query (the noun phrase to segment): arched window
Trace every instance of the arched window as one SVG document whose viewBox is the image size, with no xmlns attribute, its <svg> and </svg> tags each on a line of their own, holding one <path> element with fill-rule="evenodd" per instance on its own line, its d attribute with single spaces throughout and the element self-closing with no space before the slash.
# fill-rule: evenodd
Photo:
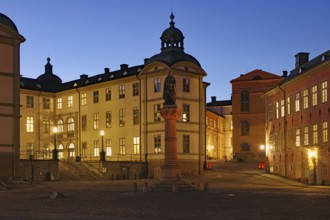
<svg viewBox="0 0 330 220">
<path fill-rule="evenodd" d="M 63 132 L 64 131 L 63 124 L 64 124 L 62 119 L 59 119 L 57 122 L 57 131 L 59 132 Z"/>
<path fill-rule="evenodd" d="M 73 143 L 70 143 L 68 149 L 69 147 L 69 157 L 75 157 L 75 148 L 74 150 L 75 146 Z"/>
<path fill-rule="evenodd" d="M 241 99 L 240 97 L 241 105 L 241 112 L 248 112 L 249 110 L 249 91 L 245 90 L 244 89 L 241 93 Z"/>
<path fill-rule="evenodd" d="M 59 159 L 63 159 L 63 151 L 64 147 L 63 144 L 59 144 L 58 149 L 58 157 Z"/>
<path fill-rule="evenodd" d="M 74 131 L 74 121 L 73 117 L 70 117 L 68 120 L 68 126 L 67 124 L 68 128 L 68 131 Z"/>
<path fill-rule="evenodd" d="M 245 120 L 241 122 L 241 135 L 244 136 L 248 136 L 250 132 L 250 126 L 248 121 L 246 120 Z"/>
</svg>

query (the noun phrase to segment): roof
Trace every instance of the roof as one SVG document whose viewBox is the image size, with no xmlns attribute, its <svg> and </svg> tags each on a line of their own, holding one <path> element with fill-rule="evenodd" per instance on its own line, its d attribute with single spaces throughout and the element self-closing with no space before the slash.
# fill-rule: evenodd
<svg viewBox="0 0 330 220">
<path fill-rule="evenodd" d="M 19 33 L 17 28 L 15 24 L 10 18 L 5 15 L 1 13 L 0 14 L 0 24 L 1 24 L 13 30 L 17 33 Z"/>
<path fill-rule="evenodd" d="M 222 100 L 218 101 L 214 101 L 207 103 L 207 107 L 218 106 L 231 106 L 232 104 L 232 100 Z"/>
<path fill-rule="evenodd" d="M 252 71 L 245 74 L 239 75 L 241 76 L 230 81 L 231 83 L 234 82 L 242 81 L 259 80 L 276 79 L 281 79 L 282 77 L 275 74 L 264 71 L 260 69 L 256 69 Z"/>
</svg>

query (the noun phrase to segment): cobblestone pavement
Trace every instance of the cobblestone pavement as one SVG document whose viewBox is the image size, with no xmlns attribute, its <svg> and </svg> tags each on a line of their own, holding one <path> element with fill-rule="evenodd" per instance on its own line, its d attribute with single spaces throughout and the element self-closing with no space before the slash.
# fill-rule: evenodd
<svg viewBox="0 0 330 220">
<path fill-rule="evenodd" d="M 145 181 L 150 185 L 157 181 L 152 180 L 81 181 L 70 181 L 46 182 L 23 188 L 0 191 L 0 219 L 116 219 L 225 219 L 330 219 L 330 191 L 329 187 L 313 187 L 264 173 L 255 168 L 254 164 L 247 164 L 216 162 L 213 170 L 208 170 L 203 177 L 185 179 L 186 182 L 208 182 L 208 191 L 204 192 L 197 191 L 185 192 L 142 192 Z M 58 198 L 50 200 L 49 195 L 53 192 L 62 192 Z M 138 192 L 133 192 L 133 186 L 136 181 Z"/>
</svg>

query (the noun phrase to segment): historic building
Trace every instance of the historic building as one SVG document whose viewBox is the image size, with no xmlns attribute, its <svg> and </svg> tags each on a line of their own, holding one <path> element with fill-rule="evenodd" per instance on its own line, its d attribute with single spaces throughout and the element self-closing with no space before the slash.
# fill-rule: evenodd
<svg viewBox="0 0 330 220">
<path fill-rule="evenodd" d="M 207 151 L 212 158 L 216 155 L 216 159 L 226 160 L 230 160 L 233 158 L 232 135 L 232 105 L 231 100 L 225 100 L 217 101 L 215 96 L 211 96 L 211 102 L 207 103 L 207 113 L 206 117 L 207 131 L 207 143 L 206 145 Z"/>
<path fill-rule="evenodd" d="M 143 65 L 130 67 L 126 64 L 121 64 L 119 70 L 112 71 L 108 68 L 104 68 L 104 72 L 92 76 L 81 75 L 79 79 L 68 82 L 64 82 L 54 73 L 49 57 L 45 66 L 45 72 L 36 79 L 22 77 L 20 97 L 21 101 L 21 159 L 49 159 L 54 158 L 52 152 L 56 149 L 58 158 L 67 161 L 99 161 L 104 159 L 108 162 L 128 161 L 145 164 L 144 172 L 152 177 L 157 176 L 164 159 L 164 121 L 160 113 L 164 101 L 163 97 L 164 81 L 170 72 L 176 80 L 176 103 L 182 112 L 177 122 L 177 140 L 178 158 L 181 165 L 181 174 L 201 174 L 203 170 L 206 137 L 205 118 L 206 88 L 208 84 L 202 81 L 206 74 L 197 59 L 184 52 L 184 37 L 181 31 L 175 26 L 173 13 L 171 16 L 170 27 L 163 31 L 161 38 L 161 52 L 145 60 Z M 101 158 L 104 151 L 105 158 Z"/>
<path fill-rule="evenodd" d="M 20 135 L 19 131 L 20 109 L 19 87 L 20 79 L 20 44 L 26 40 L 19 32 L 13 21 L 5 15 L 0 13 L 0 168 L 0 179 L 11 179 L 17 176 L 19 168 L 19 155 Z"/>
<path fill-rule="evenodd" d="M 296 56 L 296 66 L 284 80 L 277 86 L 265 94 L 265 98 L 267 111 L 266 118 L 266 146 L 269 162 L 270 172 L 289 178 L 298 180 L 312 184 L 330 184 L 329 157 L 330 153 L 329 138 L 329 113 L 330 111 L 328 99 L 329 95 L 328 85 L 330 72 L 330 50 L 309 61 L 309 53 L 298 53 Z"/>
<path fill-rule="evenodd" d="M 233 149 L 234 159 L 243 160 L 261 161 L 265 160 L 265 115 L 266 111 L 265 104 L 264 93 L 277 86 L 283 79 L 283 77 L 267 72 L 260 70 L 254 70 L 235 79 L 231 80 L 232 88 L 232 109 L 233 131 Z"/>
</svg>

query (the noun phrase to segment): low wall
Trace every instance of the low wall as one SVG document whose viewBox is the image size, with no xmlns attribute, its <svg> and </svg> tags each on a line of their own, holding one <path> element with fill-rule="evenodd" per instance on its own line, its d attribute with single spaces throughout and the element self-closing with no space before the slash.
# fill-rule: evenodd
<svg viewBox="0 0 330 220">
<path fill-rule="evenodd" d="M 38 182 L 56 180 L 58 179 L 58 163 L 57 161 L 49 160 L 21 160 L 20 163 L 20 175 L 19 175 L 21 179 L 26 180 L 33 182 Z"/>
</svg>

